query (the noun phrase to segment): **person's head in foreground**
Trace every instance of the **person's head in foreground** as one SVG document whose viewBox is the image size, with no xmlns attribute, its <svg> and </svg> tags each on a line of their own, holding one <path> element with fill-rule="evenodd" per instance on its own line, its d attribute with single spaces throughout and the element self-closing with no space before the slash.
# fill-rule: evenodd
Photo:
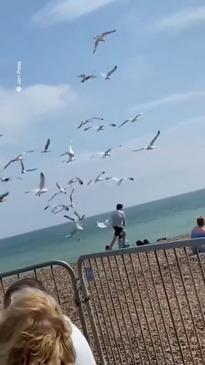
<svg viewBox="0 0 205 365">
<path fill-rule="evenodd" d="M 122 210 L 123 209 L 123 205 L 120 203 L 116 205 L 116 210 Z"/>
<path fill-rule="evenodd" d="M 72 330 L 65 318 L 60 307 L 54 298 L 45 292 L 35 288 L 24 287 L 22 289 L 14 291 L 10 298 L 10 304 L 2 311 L 0 319 L 0 364 L 13 365 L 74 365 L 76 356 L 71 336 Z"/>
<path fill-rule="evenodd" d="M 201 216 L 197 218 L 197 226 L 200 227 L 200 228 L 204 226 L 205 222 L 204 218 Z"/>
</svg>

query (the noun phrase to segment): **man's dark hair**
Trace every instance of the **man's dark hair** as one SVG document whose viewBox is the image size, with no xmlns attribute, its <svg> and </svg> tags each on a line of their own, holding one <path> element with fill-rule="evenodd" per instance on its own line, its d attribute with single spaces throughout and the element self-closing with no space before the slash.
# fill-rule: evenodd
<svg viewBox="0 0 205 365">
<path fill-rule="evenodd" d="M 197 224 L 199 227 L 203 227 L 205 223 L 204 218 L 202 217 L 198 217 L 197 220 Z"/>
<path fill-rule="evenodd" d="M 23 278 L 19 280 L 18 280 L 11 285 L 7 290 L 4 297 L 4 308 L 7 308 L 10 304 L 12 295 L 19 290 L 20 290 L 27 287 L 36 289 L 41 290 L 45 292 L 46 290 L 43 285 L 39 280 L 31 278 Z"/>
<path fill-rule="evenodd" d="M 120 203 L 116 205 L 116 209 L 119 210 L 123 209 L 123 205 Z"/>
</svg>

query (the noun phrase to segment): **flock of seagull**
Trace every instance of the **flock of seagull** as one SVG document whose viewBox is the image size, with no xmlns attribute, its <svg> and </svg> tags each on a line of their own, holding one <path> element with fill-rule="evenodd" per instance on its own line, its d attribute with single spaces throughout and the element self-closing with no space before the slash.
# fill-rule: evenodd
<svg viewBox="0 0 205 365">
<path fill-rule="evenodd" d="M 134 181 L 134 177 L 130 176 L 118 177 L 110 176 L 106 176 L 106 171 L 101 171 L 98 175 L 86 182 L 79 176 L 74 177 L 67 182 L 70 189 L 70 193 L 68 192 L 66 187 L 60 186 L 58 182 L 56 182 L 56 192 L 48 199 L 47 204 L 43 209 L 45 211 L 49 210 L 53 214 L 59 214 L 60 212 L 64 212 L 64 218 L 68 220 L 73 227 L 72 231 L 65 237 L 68 239 L 72 237 L 76 232 L 84 230 L 83 223 L 86 214 L 80 215 L 76 210 L 74 200 L 73 198 L 75 190 L 75 186 L 79 185 L 81 186 L 87 184 L 87 186 L 105 181 L 111 181 L 115 182 L 117 186 L 121 186 L 122 183 L 128 181 Z M 114 128 L 121 128 L 130 123 L 137 123 L 143 114 L 144 113 L 140 112 L 119 124 L 111 123 L 107 125 L 103 124 L 104 118 L 97 116 L 92 117 L 86 120 L 81 121 L 77 128 L 85 132 L 92 129 L 98 132 L 104 131 L 107 126 Z M 24 163 L 24 157 L 28 154 L 37 152 L 39 150 L 36 149 L 23 152 L 10 160 L 3 166 L 3 170 L 7 170 L 14 163 L 19 164 L 21 175 L 38 170 L 37 167 L 26 169 Z M 33 193 L 39 197 L 43 194 L 48 192 L 48 188 L 46 186 L 46 181 L 44 173 L 40 171 L 40 179 L 38 187 L 25 192 L 25 194 Z M 103 32 L 103 33 L 94 37 L 94 45 L 93 54 L 95 54 L 100 44 L 106 41 L 108 36 L 116 32 L 116 30 Z M 68 149 L 59 156 L 63 158 L 62 163 L 72 163 L 75 159 L 75 154 L 71 142 Z M 99 156 L 104 159 L 109 158 L 114 149 L 124 147 L 121 145 L 116 145 L 118 146 L 108 148 L 107 150 L 91 156 L 90 159 Z M 146 146 L 132 150 L 134 152 L 145 150 L 153 150 L 156 141 L 160 134 L 159 130 L 154 137 Z M 100 72 L 100 74 L 104 80 L 110 80 L 112 75 L 118 69 L 116 64 L 112 69 L 105 73 Z M 81 82 L 84 83 L 92 79 L 94 79 L 98 76 L 91 74 L 82 74 L 77 77 L 81 78 Z M 107 219 L 103 222 L 96 221 L 96 226 L 101 229 L 108 228 L 111 220 Z M 50 148 L 51 142 L 50 138 L 48 138 L 43 148 L 40 152 L 45 154 L 51 152 Z M 69 200 L 64 204 L 53 204 L 59 196 L 69 196 Z M 10 192 L 7 191 L 0 195 L 0 203 L 5 202 Z M 0 182 L 7 183 L 13 179 L 9 176 L 5 176 L 0 178 Z M 23 179 L 20 175 L 17 179 Z M 4 137 L 1 133 L 0 137 Z"/>
</svg>

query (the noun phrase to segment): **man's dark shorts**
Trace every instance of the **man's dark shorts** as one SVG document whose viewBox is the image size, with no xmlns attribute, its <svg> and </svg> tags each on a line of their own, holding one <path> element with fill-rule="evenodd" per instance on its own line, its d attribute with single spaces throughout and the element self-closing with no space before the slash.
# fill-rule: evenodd
<svg viewBox="0 0 205 365">
<path fill-rule="evenodd" d="M 115 236 L 120 237 L 121 234 L 123 230 L 123 229 L 124 228 L 115 226 L 113 227 Z"/>
</svg>

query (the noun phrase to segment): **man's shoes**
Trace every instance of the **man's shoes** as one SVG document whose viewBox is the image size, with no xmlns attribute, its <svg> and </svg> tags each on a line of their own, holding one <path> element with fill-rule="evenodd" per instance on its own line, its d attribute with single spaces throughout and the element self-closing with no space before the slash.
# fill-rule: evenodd
<svg viewBox="0 0 205 365">
<path fill-rule="evenodd" d="M 121 247 L 126 248 L 130 247 L 130 245 L 129 244 L 125 244 Z"/>
<path fill-rule="evenodd" d="M 112 250 L 112 247 L 111 249 L 109 245 L 106 245 L 105 250 L 107 251 Z"/>
</svg>

